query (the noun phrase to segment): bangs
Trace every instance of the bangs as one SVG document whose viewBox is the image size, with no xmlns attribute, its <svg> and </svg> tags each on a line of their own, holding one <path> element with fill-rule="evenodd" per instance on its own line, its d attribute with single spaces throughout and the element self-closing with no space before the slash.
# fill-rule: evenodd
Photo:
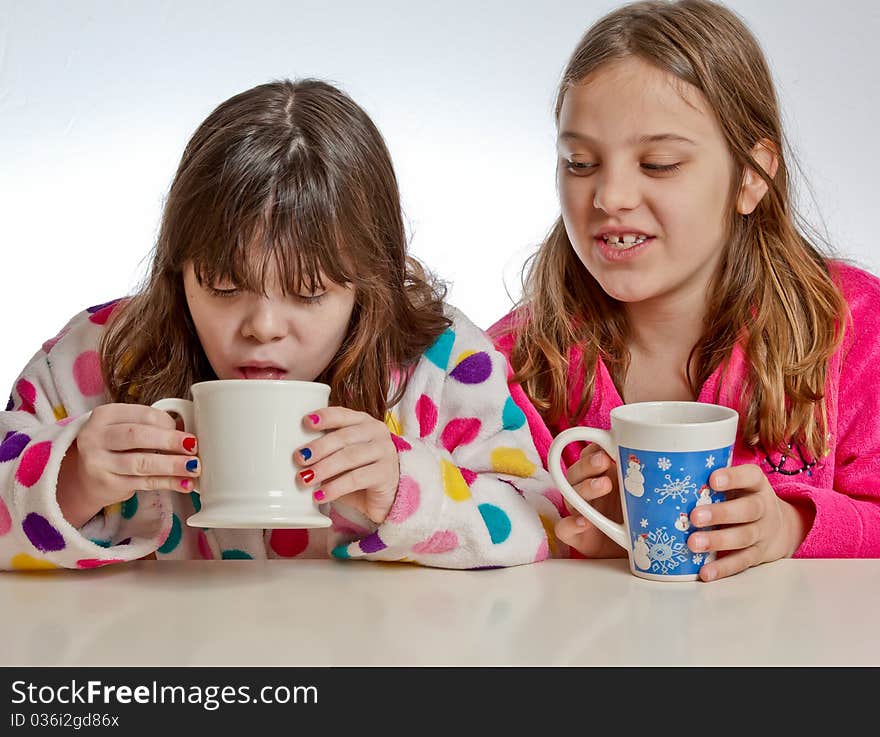
<svg viewBox="0 0 880 737">
<path fill-rule="evenodd" d="M 325 289 L 325 279 L 340 284 L 356 281 L 351 259 L 342 236 L 338 209 L 331 190 L 317 173 L 306 166 L 292 165 L 269 179 L 253 177 L 236 180 L 234 186 L 222 187 L 223 180 L 202 206 L 189 208 L 195 216 L 188 226 L 180 255 L 182 262 L 191 261 L 199 284 L 231 283 L 237 288 L 263 294 L 267 293 L 271 268 L 274 264 L 283 294 L 310 294 Z"/>
</svg>

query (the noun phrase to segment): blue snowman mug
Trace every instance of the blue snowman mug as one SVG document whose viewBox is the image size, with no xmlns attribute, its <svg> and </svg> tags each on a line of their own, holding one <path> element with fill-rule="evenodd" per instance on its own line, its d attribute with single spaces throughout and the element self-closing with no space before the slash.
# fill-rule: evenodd
<svg viewBox="0 0 880 737">
<path fill-rule="evenodd" d="M 723 501 L 723 494 L 709 489 L 708 478 L 715 469 L 731 465 L 739 415 L 733 409 L 709 403 L 662 401 L 627 404 L 611 410 L 611 432 L 589 427 L 574 427 L 560 433 L 551 444 L 548 459 L 549 472 L 560 491 L 575 509 L 611 539 L 627 550 L 631 572 L 638 577 L 659 581 L 691 581 L 697 579 L 701 566 L 714 558 L 714 553 L 698 554 L 687 548 L 686 540 L 694 530 L 688 519 L 695 506 Z M 624 525 L 608 519 L 583 499 L 567 481 L 560 461 L 566 445 L 578 441 L 590 441 L 602 447 L 616 462 Z"/>
</svg>

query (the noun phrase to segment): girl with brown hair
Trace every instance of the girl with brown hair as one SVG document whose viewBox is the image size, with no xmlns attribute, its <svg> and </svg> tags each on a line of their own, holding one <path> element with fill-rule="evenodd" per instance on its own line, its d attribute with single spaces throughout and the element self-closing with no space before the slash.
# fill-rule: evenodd
<svg viewBox="0 0 880 737">
<path fill-rule="evenodd" d="M 711 488 L 728 493 L 724 502 L 696 507 L 689 520 L 696 529 L 686 540 L 693 554 L 721 553 L 699 573 L 707 582 L 783 556 L 864 557 L 880 555 L 880 390 L 875 377 L 880 354 L 880 283 L 876 277 L 823 254 L 799 226 L 790 195 L 790 179 L 777 100 L 767 63 L 755 38 L 733 11 L 704 0 L 631 3 L 608 14 L 588 30 L 570 58 L 557 95 L 557 183 L 562 213 L 528 267 L 521 304 L 490 330 L 516 371 L 511 388 L 527 414 L 543 457 L 553 434 L 577 424 L 608 429 L 610 411 L 619 404 L 655 400 L 691 400 L 724 404 L 740 411 L 739 434 L 731 467 L 713 472 Z M 596 446 L 566 449 L 567 477 L 584 498 L 621 520 L 615 461 Z M 619 556 L 625 552 L 579 515 L 571 513 L 557 524 L 558 537 L 589 558 Z"/>
<path fill-rule="evenodd" d="M 541 465 L 522 414 L 508 394 L 506 360 L 465 316 L 444 302 L 445 290 L 408 254 L 396 177 L 384 141 L 368 115 L 342 91 L 319 80 L 283 81 L 256 86 L 221 103 L 198 128 L 185 149 L 167 198 L 151 270 L 143 288 L 132 297 L 85 310 L 37 352 L 17 380 L 7 409 L 0 417 L 0 568 L 93 567 L 155 554 L 159 558 L 359 557 L 455 568 L 521 564 L 548 557 L 556 509 L 544 494 L 552 484 Z M 325 433 L 291 457 L 291 471 L 333 520 L 330 530 L 197 530 L 184 524 L 200 503 L 193 484 L 201 472 L 197 437 L 178 430 L 169 415 L 148 405 L 165 396 L 187 397 L 192 383 L 213 379 L 321 381 L 331 386 L 330 406 L 292 420 Z"/>
</svg>

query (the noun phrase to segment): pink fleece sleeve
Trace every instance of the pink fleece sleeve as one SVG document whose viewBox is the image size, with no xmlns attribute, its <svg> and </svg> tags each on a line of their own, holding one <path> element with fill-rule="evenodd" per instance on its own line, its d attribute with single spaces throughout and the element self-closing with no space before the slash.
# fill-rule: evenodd
<svg viewBox="0 0 880 737">
<path fill-rule="evenodd" d="M 832 488 L 818 488 L 795 480 L 783 482 L 775 487 L 779 497 L 795 503 L 810 504 L 815 508 L 815 521 L 794 557 L 880 557 L 880 382 L 877 375 L 880 362 L 880 280 L 865 272 L 845 267 L 840 274 L 843 289 L 851 310 L 852 320 L 846 331 L 840 355 L 839 379 L 828 387 L 832 402 L 837 408 L 836 430 L 831 428 L 835 470 Z"/>
</svg>

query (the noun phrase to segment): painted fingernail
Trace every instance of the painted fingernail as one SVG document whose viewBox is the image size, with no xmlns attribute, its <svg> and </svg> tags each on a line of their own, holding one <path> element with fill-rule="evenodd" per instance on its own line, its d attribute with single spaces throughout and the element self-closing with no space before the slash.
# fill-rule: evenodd
<svg viewBox="0 0 880 737">
<path fill-rule="evenodd" d="M 316 414 L 311 414 L 307 416 L 309 417 L 308 418 L 313 425 L 316 426 L 319 424 L 320 420 L 320 416 Z"/>
<path fill-rule="evenodd" d="M 307 447 L 300 449 L 300 454 L 303 459 L 307 461 L 312 457 L 312 451 Z"/>
<path fill-rule="evenodd" d="M 191 472 L 195 472 L 198 468 L 198 460 L 194 458 L 187 461 L 185 465 L 187 471 Z"/>
<path fill-rule="evenodd" d="M 693 513 L 692 517 L 692 521 L 696 524 L 701 525 L 709 522 L 710 518 L 710 513 L 705 510 L 698 510 Z"/>
<path fill-rule="evenodd" d="M 187 436 L 182 442 L 183 447 L 186 451 L 191 453 L 195 451 L 196 446 L 197 442 L 196 438 L 192 436 Z"/>
<path fill-rule="evenodd" d="M 307 469 L 298 473 L 300 477 L 304 483 L 310 483 L 315 477 L 315 472 L 311 469 Z"/>
<path fill-rule="evenodd" d="M 180 482 L 180 486 L 185 490 L 189 490 L 192 486 L 192 482 L 188 479 L 182 479 Z"/>
<path fill-rule="evenodd" d="M 713 476 L 712 480 L 712 484 L 715 489 L 722 489 L 726 486 L 728 482 L 728 478 L 727 474 L 723 473 L 718 473 Z"/>
<path fill-rule="evenodd" d="M 317 490 L 313 495 L 314 499 L 318 501 L 323 501 L 326 497 L 325 493 L 321 490 Z"/>
</svg>

